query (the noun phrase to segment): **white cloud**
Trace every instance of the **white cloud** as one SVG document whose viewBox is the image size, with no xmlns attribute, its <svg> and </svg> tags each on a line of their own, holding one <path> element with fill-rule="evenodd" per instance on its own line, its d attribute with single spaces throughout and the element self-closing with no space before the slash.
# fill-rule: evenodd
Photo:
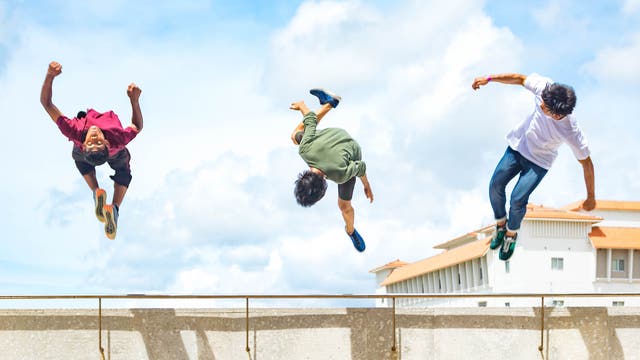
<svg viewBox="0 0 640 360">
<path fill-rule="evenodd" d="M 603 86 L 614 86 L 618 85 L 625 86 L 633 84 L 637 84 L 640 80 L 640 70 L 637 65 L 636 59 L 640 58 L 640 33 L 636 33 L 625 47 L 610 47 L 602 49 L 595 55 L 594 59 L 583 66 L 584 71 L 598 80 Z"/>
<path fill-rule="evenodd" d="M 623 0 L 623 13 L 628 14 L 633 14 L 637 13 L 640 8 L 640 0 Z"/>
</svg>

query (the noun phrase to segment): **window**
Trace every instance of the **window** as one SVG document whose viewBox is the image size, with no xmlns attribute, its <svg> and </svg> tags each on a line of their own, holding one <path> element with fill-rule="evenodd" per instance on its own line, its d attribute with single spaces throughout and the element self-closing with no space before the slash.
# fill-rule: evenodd
<svg viewBox="0 0 640 360">
<path fill-rule="evenodd" d="M 552 270 L 557 270 L 562 271 L 563 269 L 563 258 L 558 257 L 554 257 L 552 258 L 551 259 L 551 266 Z"/>
<path fill-rule="evenodd" d="M 616 307 L 617 306 L 624 306 L 624 301 L 613 301 L 612 304 L 612 306 Z"/>
<path fill-rule="evenodd" d="M 478 303 L 478 307 L 487 307 L 487 301 L 479 301 Z"/>
<path fill-rule="evenodd" d="M 564 301 L 562 300 L 553 300 L 552 302 L 552 306 L 556 307 L 560 307 L 564 306 Z"/>
<path fill-rule="evenodd" d="M 505 307 L 510 307 L 510 302 L 505 302 Z"/>
<path fill-rule="evenodd" d="M 505 273 L 510 273 L 510 264 L 509 260 L 507 260 L 504 262 L 505 266 Z"/>
<path fill-rule="evenodd" d="M 460 286 L 461 282 L 461 278 L 460 273 L 456 274 L 458 275 L 458 283 Z"/>
<path fill-rule="evenodd" d="M 624 259 L 614 259 L 612 262 L 612 271 L 619 272 L 623 272 L 625 271 L 624 266 Z"/>
</svg>

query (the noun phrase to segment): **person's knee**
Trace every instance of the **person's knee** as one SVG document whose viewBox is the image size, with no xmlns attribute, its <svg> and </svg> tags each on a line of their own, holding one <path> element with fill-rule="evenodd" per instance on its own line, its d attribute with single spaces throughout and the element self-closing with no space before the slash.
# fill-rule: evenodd
<svg viewBox="0 0 640 360">
<path fill-rule="evenodd" d="M 351 201 L 347 201 L 340 199 L 339 198 L 338 205 L 340 210 L 344 213 L 348 213 L 353 212 L 353 208 L 351 204 Z"/>
<path fill-rule="evenodd" d="M 120 171 L 116 171 L 116 173 L 110 177 L 114 182 L 127 188 L 128 188 L 132 180 L 132 176 L 130 172 Z"/>
</svg>

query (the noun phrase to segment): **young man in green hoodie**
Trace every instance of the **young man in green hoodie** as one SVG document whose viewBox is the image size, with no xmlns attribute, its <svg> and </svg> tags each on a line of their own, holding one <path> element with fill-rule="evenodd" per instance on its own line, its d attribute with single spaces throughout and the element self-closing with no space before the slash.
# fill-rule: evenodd
<svg viewBox="0 0 640 360">
<path fill-rule="evenodd" d="M 328 128 L 320 130 L 316 130 L 317 125 L 328 112 L 339 104 L 341 97 L 322 89 L 313 89 L 309 92 L 318 98 L 322 107 L 316 112 L 311 111 L 302 100 L 291 104 L 290 109 L 300 111 L 303 116 L 303 120 L 294 130 L 291 136 L 293 143 L 299 146 L 299 153 L 310 169 L 299 174 L 295 186 L 294 193 L 297 201 L 301 206 L 308 207 L 314 204 L 324 196 L 327 187 L 326 178 L 338 183 L 338 205 L 345 223 L 345 229 L 355 248 L 361 252 L 365 250 L 365 242 L 354 226 L 354 210 L 351 201 L 357 176 L 363 184 L 366 197 L 372 202 L 373 194 L 366 173 L 366 165 L 362 158 L 361 149 L 359 145 L 345 130 L 337 128 Z"/>
</svg>

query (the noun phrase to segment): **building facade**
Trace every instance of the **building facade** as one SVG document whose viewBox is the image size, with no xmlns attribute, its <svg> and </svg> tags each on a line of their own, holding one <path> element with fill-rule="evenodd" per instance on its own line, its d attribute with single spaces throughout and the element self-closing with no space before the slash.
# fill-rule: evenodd
<svg viewBox="0 0 640 360">
<path fill-rule="evenodd" d="M 397 260 L 372 270 L 376 277 L 377 293 L 382 294 L 556 294 L 579 293 L 640 293 L 640 202 L 599 200 L 595 210 L 588 212 L 581 211 L 579 202 L 558 209 L 530 204 L 520 230 L 516 250 L 511 259 L 507 261 L 499 260 L 497 251 L 490 250 L 489 245 L 495 225 L 488 226 L 435 246 L 443 250 L 440 254 L 412 263 L 408 263 Z M 481 306 L 501 307 L 518 306 L 539 306 L 541 298 L 497 297 L 472 297 L 474 298 L 396 299 L 396 306 L 454 306 L 458 307 Z M 545 305 L 554 306 L 640 306 L 640 296 L 612 296 L 608 297 L 568 297 L 546 298 Z M 376 306 L 390 306 L 389 300 L 379 299 Z"/>
</svg>

